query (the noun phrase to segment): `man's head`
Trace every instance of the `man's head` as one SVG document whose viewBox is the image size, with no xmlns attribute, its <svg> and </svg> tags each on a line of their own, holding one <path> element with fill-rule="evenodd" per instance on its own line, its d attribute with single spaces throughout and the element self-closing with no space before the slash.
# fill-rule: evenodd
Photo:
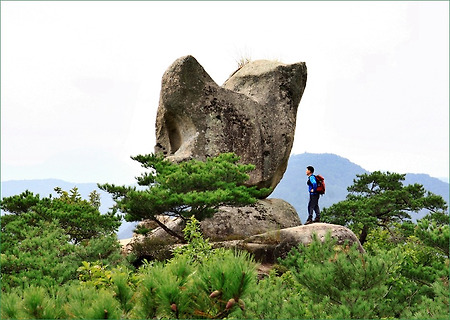
<svg viewBox="0 0 450 320">
<path fill-rule="evenodd" d="M 308 175 L 308 176 L 313 174 L 314 172 L 314 168 L 315 167 L 309 166 L 305 169 L 307 169 L 306 171 L 306 175 Z"/>
</svg>

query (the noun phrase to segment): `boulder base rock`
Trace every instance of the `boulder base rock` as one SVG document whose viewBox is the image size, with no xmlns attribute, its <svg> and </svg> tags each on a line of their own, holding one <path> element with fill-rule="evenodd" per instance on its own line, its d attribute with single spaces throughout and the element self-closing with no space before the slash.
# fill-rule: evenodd
<svg viewBox="0 0 450 320">
<path fill-rule="evenodd" d="M 351 245 L 355 243 L 362 254 L 366 252 L 355 235 L 351 230 L 343 226 L 323 223 L 316 223 L 314 224 L 306 225 L 282 229 L 252 236 L 239 240 L 216 241 L 211 242 L 213 248 L 217 248 L 236 249 L 246 251 L 252 254 L 257 262 L 268 265 L 272 265 L 277 262 L 277 258 L 285 258 L 291 249 L 301 244 L 308 245 L 313 241 L 313 235 L 316 234 L 319 240 L 324 241 L 328 232 L 332 238 L 336 239 L 338 245 L 343 245 L 347 242 Z M 179 244 L 169 243 L 158 250 L 164 251 L 163 256 L 169 257 L 173 249 L 184 244 Z M 125 251 L 129 251 L 132 247 L 128 247 Z"/>
<path fill-rule="evenodd" d="M 347 241 L 351 244 L 356 243 L 360 252 L 364 253 L 365 251 L 354 233 L 349 229 L 343 226 L 323 223 L 312 224 L 294 227 L 252 236 L 235 244 L 239 248 L 243 249 L 253 254 L 256 260 L 265 263 L 273 263 L 279 258 L 285 258 L 290 250 L 300 244 L 309 245 L 312 241 L 315 233 L 319 240 L 323 241 L 329 231 L 332 238 L 337 240 L 337 244 L 342 245 Z"/>
<path fill-rule="evenodd" d="M 285 201 L 280 199 L 265 199 L 258 200 L 255 204 L 243 207 L 232 207 L 224 206 L 220 207 L 218 212 L 211 218 L 206 219 L 200 223 L 201 230 L 205 238 L 209 238 L 212 241 L 224 241 L 228 240 L 245 239 L 250 236 L 263 233 L 301 225 L 301 221 L 294 207 Z M 180 241 L 171 236 L 160 227 L 152 228 L 156 224 L 151 221 L 142 221 L 140 225 L 153 230 L 146 236 L 135 234 L 132 239 L 127 245 L 127 251 L 131 251 L 133 243 L 140 242 L 147 240 L 156 240 L 160 242 L 175 243 Z M 179 218 L 173 219 L 169 219 L 166 217 L 158 217 L 169 229 L 181 234 L 184 227 L 184 221 Z"/>
<path fill-rule="evenodd" d="M 163 76 L 160 98 L 156 122 L 156 140 L 155 153 L 162 153 L 171 160 L 178 161 L 195 158 L 200 160 L 226 152 L 233 152 L 241 157 L 241 162 L 254 164 L 257 168 L 250 173 L 249 185 L 275 188 L 285 172 L 294 138 L 297 111 L 306 83 L 307 72 L 305 63 L 286 64 L 270 61 L 256 61 L 248 63 L 232 75 L 222 87 L 216 84 L 194 57 L 187 56 L 178 59 L 169 67 Z"/>
<path fill-rule="evenodd" d="M 301 225 L 300 219 L 294 207 L 285 201 L 280 199 L 265 199 L 257 201 L 254 205 L 242 207 L 220 207 L 218 212 L 212 217 L 201 222 L 201 229 L 205 237 L 209 238 L 213 241 L 220 241 L 236 239 L 244 239 L 252 235 L 268 232 Z"/>
</svg>

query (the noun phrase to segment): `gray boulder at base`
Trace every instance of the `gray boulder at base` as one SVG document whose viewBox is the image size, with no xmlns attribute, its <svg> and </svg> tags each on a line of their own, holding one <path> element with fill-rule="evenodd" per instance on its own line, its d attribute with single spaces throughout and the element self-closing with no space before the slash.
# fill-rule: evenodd
<svg viewBox="0 0 450 320">
<path fill-rule="evenodd" d="M 299 226 L 276 231 L 272 231 L 259 235 L 255 235 L 234 244 L 237 247 L 252 253 L 257 261 L 268 263 L 273 263 L 277 261 L 277 258 L 285 258 L 290 250 L 300 244 L 309 245 L 313 239 L 313 234 L 316 234 L 319 240 L 323 241 L 329 231 L 332 238 L 337 239 L 337 244 L 342 245 L 347 241 L 350 245 L 356 243 L 360 252 L 365 252 L 358 239 L 352 231 L 345 227 L 338 225 L 322 223 L 314 223 L 314 224 Z"/>
<path fill-rule="evenodd" d="M 250 173 L 248 184 L 260 187 L 275 187 L 281 179 L 285 171 L 292 146 L 295 132 L 297 109 L 306 85 L 307 72 L 305 63 L 285 64 L 277 62 L 261 60 L 248 63 L 233 74 L 222 87 L 216 84 L 194 57 L 186 56 L 176 60 L 166 71 L 163 76 L 156 122 L 156 141 L 155 152 L 164 154 L 167 158 L 177 161 L 194 158 L 200 160 L 226 152 L 233 152 L 241 157 L 241 163 L 253 163 L 257 168 Z"/>
<path fill-rule="evenodd" d="M 268 232 L 301 225 L 300 219 L 294 207 L 285 201 L 280 199 L 264 199 L 258 200 L 255 204 L 242 207 L 234 207 L 222 206 L 213 217 L 203 220 L 200 224 L 201 230 L 205 238 L 208 238 L 212 241 L 221 241 L 241 239 L 245 239 L 250 236 Z M 146 236 L 134 234 L 127 251 L 130 251 L 134 242 L 144 241 L 146 239 L 156 239 L 170 243 L 179 242 L 179 240 L 170 235 L 152 221 L 143 221 L 139 224 L 147 228 L 154 229 Z M 181 235 L 184 227 L 184 222 L 181 218 L 171 219 L 162 216 L 158 218 L 168 227 Z"/>
<path fill-rule="evenodd" d="M 308 245 L 313 241 L 313 235 L 316 234 L 319 240 L 324 241 L 328 232 L 329 232 L 332 238 L 336 239 L 338 245 L 344 245 L 346 242 L 351 245 L 356 244 L 361 254 L 366 252 L 355 235 L 351 230 L 343 226 L 323 223 L 314 223 L 314 224 L 298 226 L 294 227 L 271 231 L 261 234 L 250 236 L 245 239 L 238 240 L 212 241 L 213 248 L 220 248 L 235 249 L 249 252 L 253 255 L 256 261 L 265 264 L 272 264 L 276 263 L 278 258 L 285 258 L 292 248 L 296 247 L 301 244 Z M 165 248 L 166 255 L 169 256 L 171 251 L 175 248 L 183 244 L 168 243 Z M 132 249 L 132 242 L 124 249 L 129 253 Z"/>
<path fill-rule="evenodd" d="M 301 225 L 300 219 L 294 207 L 285 201 L 280 199 L 264 199 L 258 201 L 254 204 L 243 207 L 220 207 L 218 212 L 212 217 L 201 222 L 201 229 L 205 237 L 209 238 L 213 241 L 219 241 L 237 239 L 244 239 L 250 236 L 262 233 Z"/>
</svg>

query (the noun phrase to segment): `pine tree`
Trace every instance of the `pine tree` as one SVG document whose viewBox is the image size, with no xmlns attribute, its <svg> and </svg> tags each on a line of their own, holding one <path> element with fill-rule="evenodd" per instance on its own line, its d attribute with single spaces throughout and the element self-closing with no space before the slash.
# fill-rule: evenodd
<svg viewBox="0 0 450 320">
<path fill-rule="evenodd" d="M 422 185 L 418 184 L 404 186 L 402 182 L 405 178 L 405 174 L 375 171 L 374 173 L 357 175 L 353 185 L 348 188 L 349 193 L 346 199 L 323 210 L 322 219 L 327 222 L 344 225 L 350 228 L 357 234 L 359 234 L 359 239 L 362 245 L 366 240 L 367 236 L 372 229 L 379 226 L 389 230 L 393 223 L 398 222 L 402 222 L 411 219 L 410 213 L 426 209 L 432 212 L 441 212 L 447 210 L 447 205 L 441 196 L 435 195 L 425 189 Z"/>
<path fill-rule="evenodd" d="M 51 197 L 43 198 L 28 191 L 21 194 L 3 199 L 0 205 L 8 214 L 3 215 L 1 221 L 2 245 L 1 263 L 2 283 L 2 290 L 8 290 L 15 287 L 22 287 L 30 284 L 48 287 L 63 284 L 76 278 L 76 271 L 83 260 L 90 261 L 99 261 L 111 264 L 117 264 L 123 260 L 120 254 L 120 245 L 114 232 L 120 224 L 120 217 L 113 215 L 102 215 L 98 210 L 98 198 L 93 196 L 94 203 L 82 199 L 75 187 L 70 193 L 57 189 L 59 197 L 55 198 Z"/>
<path fill-rule="evenodd" d="M 105 236 L 116 232 L 121 223 L 119 216 L 113 213 L 102 215 L 99 210 L 99 199 L 98 194 L 94 190 L 90 195 L 90 201 L 82 199 L 76 187 L 69 192 L 64 191 L 56 186 L 55 190 L 59 196 L 55 198 L 50 196 L 41 199 L 39 195 L 34 195 L 32 192 L 26 191 L 21 194 L 2 199 L 0 205 L 1 209 L 11 214 L 3 215 L 1 223 L 2 233 L 6 231 L 4 229 L 8 224 L 10 229 L 13 223 L 18 226 L 14 233 L 10 233 L 13 238 L 5 237 L 6 240 L 17 241 L 25 235 L 19 229 L 19 225 L 34 225 L 40 221 L 58 221 L 60 227 L 70 236 L 70 240 L 76 243 L 101 235 Z"/>
<path fill-rule="evenodd" d="M 426 245 L 435 248 L 448 258 L 449 258 L 450 229 L 450 219 L 448 213 L 436 212 L 427 215 L 423 218 L 417 221 L 417 226 L 415 227 L 414 234 Z"/>
<path fill-rule="evenodd" d="M 249 177 L 247 173 L 254 169 L 254 165 L 244 165 L 239 163 L 239 157 L 229 152 L 218 156 L 209 158 L 205 161 L 191 160 L 180 163 L 173 163 L 161 156 L 152 154 L 132 157 L 132 159 L 140 162 L 142 167 L 150 170 L 137 178 L 139 186 L 144 187 L 139 189 L 135 187 L 117 186 L 110 184 L 99 185 L 100 188 L 112 194 L 116 202 L 115 210 L 125 213 L 126 221 L 141 221 L 147 219 L 151 219 L 167 232 L 180 240 L 185 241 L 184 237 L 170 229 L 156 218 L 161 215 L 178 217 L 186 221 L 189 217 L 193 216 L 200 221 L 213 215 L 221 205 L 247 205 L 255 202 L 257 198 L 268 194 L 268 189 L 259 190 L 255 187 L 245 187 L 245 182 Z"/>
<path fill-rule="evenodd" d="M 312 302 L 320 304 L 326 313 L 345 318 L 368 319 L 389 316 L 393 306 L 388 303 L 385 298 L 389 295 L 391 289 L 388 285 L 388 280 L 396 275 L 396 271 L 401 260 L 401 256 L 399 250 L 394 254 L 373 256 L 361 253 L 355 246 L 337 246 L 336 241 L 331 239 L 329 233 L 322 243 L 315 235 L 312 243 L 308 246 L 301 245 L 298 249 L 294 248 L 285 260 L 279 261 L 284 265 L 289 268 L 297 282 L 307 289 L 306 294 Z"/>
</svg>

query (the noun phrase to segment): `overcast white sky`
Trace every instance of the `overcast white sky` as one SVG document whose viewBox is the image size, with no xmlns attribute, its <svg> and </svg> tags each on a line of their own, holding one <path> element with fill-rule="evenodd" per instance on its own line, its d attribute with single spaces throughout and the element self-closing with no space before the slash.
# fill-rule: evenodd
<svg viewBox="0 0 450 320">
<path fill-rule="evenodd" d="M 274 59 L 287 63 L 305 61 L 308 69 L 308 82 L 299 108 L 293 153 L 335 153 L 371 171 L 378 170 L 405 173 L 426 173 L 436 177 L 449 177 L 449 5 L 448 1 L 432 2 L 304 2 L 95 2 L 1 2 L 1 180 L 57 178 L 73 182 L 132 183 L 142 170 L 129 156 L 153 152 L 155 141 L 155 121 L 162 75 L 169 65 L 180 57 L 191 53 L 219 85 L 236 69 L 239 58 Z M 311 139 L 314 123 L 320 123 L 323 131 Z"/>
</svg>

